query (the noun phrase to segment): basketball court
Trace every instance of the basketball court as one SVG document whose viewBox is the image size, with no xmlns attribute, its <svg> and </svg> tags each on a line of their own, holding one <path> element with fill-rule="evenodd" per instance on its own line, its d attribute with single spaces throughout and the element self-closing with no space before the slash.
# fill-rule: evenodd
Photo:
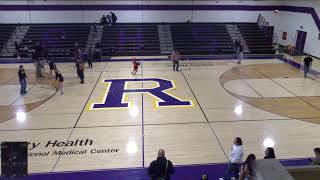
<svg viewBox="0 0 320 180">
<path fill-rule="evenodd" d="M 235 136 L 241 136 L 244 142 L 245 157 L 252 152 L 262 159 L 266 146 L 274 146 L 278 159 L 292 159 L 309 157 L 313 155 L 312 149 L 319 144 L 320 130 L 320 79 L 312 74 L 308 79 L 303 78 L 303 72 L 291 65 L 277 59 L 247 59 L 239 66 L 235 60 L 197 60 L 181 61 L 181 71 L 174 72 L 170 61 L 142 61 L 137 76 L 131 75 L 132 65 L 130 61 L 119 61 L 115 59 L 111 62 L 93 63 L 93 69 L 85 69 L 85 84 L 80 84 L 76 76 L 76 69 L 73 63 L 65 63 L 57 64 L 65 79 L 65 93 L 61 96 L 57 91 L 57 82 L 47 76 L 44 80 L 37 81 L 35 77 L 35 68 L 33 64 L 24 64 L 28 77 L 28 94 L 20 97 L 19 90 L 20 86 L 17 75 L 18 64 L 1 64 L 0 79 L 0 141 L 29 141 L 29 172 L 32 173 L 148 167 L 150 162 L 155 159 L 159 148 L 165 148 L 167 157 L 176 165 L 188 165 L 227 162 L 229 151 Z M 320 65 L 315 62 L 313 69 L 318 70 Z M 294 62 L 301 62 L 297 58 Z"/>
</svg>

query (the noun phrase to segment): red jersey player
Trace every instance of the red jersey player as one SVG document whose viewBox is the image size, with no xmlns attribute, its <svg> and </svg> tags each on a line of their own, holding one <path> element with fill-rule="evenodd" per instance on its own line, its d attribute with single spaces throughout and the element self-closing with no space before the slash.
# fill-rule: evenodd
<svg viewBox="0 0 320 180">
<path fill-rule="evenodd" d="M 140 64 L 135 58 L 132 58 L 133 68 L 132 74 L 135 75 L 137 73 L 138 69 L 138 68 Z"/>
</svg>

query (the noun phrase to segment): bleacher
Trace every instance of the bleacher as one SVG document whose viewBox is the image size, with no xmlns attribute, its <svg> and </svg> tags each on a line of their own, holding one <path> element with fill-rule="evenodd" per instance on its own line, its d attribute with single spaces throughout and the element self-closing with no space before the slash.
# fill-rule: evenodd
<svg viewBox="0 0 320 180">
<path fill-rule="evenodd" d="M 9 50 L 5 49 L 3 50 L 4 47 L 7 42 L 11 36 L 16 27 L 17 26 L 13 25 L 1 24 L 0 27 L 0 51 L 6 52 Z"/>
<path fill-rule="evenodd" d="M 272 39 L 273 31 L 271 35 L 271 36 L 264 32 L 258 27 L 257 23 L 241 23 L 237 24 L 238 28 L 240 31 L 242 36 L 246 42 L 247 46 L 249 47 L 251 55 L 252 54 L 274 54 L 275 52 L 275 50 L 273 50 L 272 43 Z"/>
<path fill-rule="evenodd" d="M 156 24 L 115 24 L 117 25 L 104 27 L 103 35 L 102 40 L 102 51 L 104 56 L 111 56 L 109 55 L 118 56 L 141 55 L 160 55 L 160 50 L 158 32 L 158 28 Z"/>
<path fill-rule="evenodd" d="M 26 47 L 30 46 L 30 41 L 37 42 L 42 42 L 47 44 L 48 49 L 50 57 L 73 57 L 73 48 L 75 43 L 79 43 L 78 44 L 80 48 L 85 48 L 88 39 L 88 35 L 90 30 L 90 24 L 34 24 L 29 26 L 30 27 L 21 44 Z"/>
<path fill-rule="evenodd" d="M 171 23 L 170 25 L 173 47 L 178 50 L 184 55 L 207 55 L 234 54 L 234 47 L 232 37 L 226 26 L 228 23 Z M 149 56 L 160 55 L 160 44 L 158 28 L 159 24 L 145 23 L 122 23 L 112 26 L 108 26 L 104 27 L 100 46 L 98 44 L 97 48 L 101 48 L 103 56 Z M 88 40 L 91 24 L 31 24 L 28 28 L 21 44 L 24 48 L 22 51 L 22 57 L 31 57 L 31 48 L 26 48 L 31 46 L 30 42 L 41 42 L 46 43 L 51 57 L 73 57 L 73 48 L 75 43 L 78 43 L 80 48 L 85 48 Z M 272 45 L 272 36 L 273 30 L 269 35 L 261 30 L 256 23 L 233 23 L 237 26 L 249 49 L 249 54 L 275 54 Z M 2 49 L 12 33 L 15 29 L 15 25 L 1 25 L 0 28 L 1 33 L 0 38 L 0 48 Z M 15 54 L 15 49 L 12 44 L 7 50 L 7 53 Z"/>
<path fill-rule="evenodd" d="M 188 55 L 198 55 L 221 54 L 228 54 L 233 53 L 233 43 L 227 30 L 225 24 L 221 23 L 185 23 L 183 24 L 175 24 L 171 25 L 171 30 L 174 46 L 175 49 L 180 50 L 181 54 Z"/>
</svg>

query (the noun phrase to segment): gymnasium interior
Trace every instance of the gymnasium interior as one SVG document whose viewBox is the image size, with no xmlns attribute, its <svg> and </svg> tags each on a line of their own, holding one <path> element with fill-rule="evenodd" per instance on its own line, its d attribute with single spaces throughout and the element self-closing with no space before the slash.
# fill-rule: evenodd
<svg viewBox="0 0 320 180">
<path fill-rule="evenodd" d="M 320 84 L 320 2 L 313 0 L 268 1 L 260 0 L 68 0 L 0 0 L 0 107 L 1 179 L 40 180 L 161 180 L 225 180 L 229 179 L 252 180 L 320 180 Z M 159 170 L 163 177 L 156 177 L 150 166 L 159 157 L 172 161 L 172 171 L 168 171 L 168 163 Z M 237 138 L 241 138 L 242 157 L 234 164 L 232 158 Z M 273 152 L 274 158 L 267 158 L 270 147 Z M 255 159 L 246 161 L 253 154 Z M 231 168 L 236 163 L 237 170 Z M 25 75 L 21 78 L 21 69 Z M 231 170 L 235 175 L 229 175 Z"/>
</svg>

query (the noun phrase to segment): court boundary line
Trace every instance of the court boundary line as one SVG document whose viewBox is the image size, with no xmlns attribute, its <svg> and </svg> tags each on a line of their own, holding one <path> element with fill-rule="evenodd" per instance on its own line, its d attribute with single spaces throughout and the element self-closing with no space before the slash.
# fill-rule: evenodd
<svg viewBox="0 0 320 180">
<path fill-rule="evenodd" d="M 67 141 L 69 141 L 73 133 L 76 128 L 75 128 L 77 125 L 85 109 L 88 102 L 89 102 L 90 98 L 92 95 L 101 77 L 103 73 L 103 71 L 101 71 L 99 77 L 98 77 L 96 82 L 90 94 L 87 99 L 86 103 L 85 103 L 83 108 L 79 115 L 79 116 L 76 122 L 69 135 L 67 139 Z M 59 155 L 56 162 L 55 163 L 52 169 L 52 171 L 53 173 L 61 157 L 61 155 Z M 66 147 L 65 145 L 62 149 L 62 152 L 64 152 Z M 106 62 L 103 69 L 107 66 L 107 64 Z"/>
<path fill-rule="evenodd" d="M 18 75 L 14 75 L 13 77 L 9 78 L 10 79 L 5 82 L 1 84 L 0 83 L 0 87 L 1 87 L 5 85 L 12 80 L 16 78 L 19 78 Z M 0 68 L 0 70 L 1 70 L 1 69 Z"/>
<path fill-rule="evenodd" d="M 311 103 L 307 101 L 300 96 L 298 96 L 288 89 L 271 78 L 267 76 L 261 72 L 255 69 L 255 71 L 259 73 L 276 84 L 283 89 L 287 91 L 293 95 L 295 96 L 293 97 L 299 98 L 299 99 L 313 107 L 319 111 L 320 111 L 320 108 L 317 107 Z M 311 119 L 309 118 L 302 118 L 305 119 Z"/>
<path fill-rule="evenodd" d="M 125 170 L 123 171 L 132 170 L 147 170 L 147 168 L 135 167 L 130 167 L 128 168 L 117 168 L 103 169 L 85 170 L 76 170 L 52 172 L 33 173 L 30 173 L 31 176 L 43 175 L 47 175 L 64 174 L 81 173 L 100 172 L 118 171 Z M 222 165 L 226 165 L 229 163 L 227 162 L 218 162 L 214 163 L 193 164 L 177 165 L 173 166 L 178 168 L 181 167 L 188 167 L 203 166 Z M 282 159 L 277 159 L 281 162 L 282 161 L 293 161 L 306 160 L 310 157 L 303 157 L 305 158 L 300 158 Z"/>
<path fill-rule="evenodd" d="M 180 70 L 180 75 L 181 73 L 183 77 L 188 86 L 196 101 L 199 107 L 203 114 L 203 115 L 207 122 L 209 126 L 217 141 L 220 146 L 221 149 L 225 156 L 228 162 L 229 159 L 228 156 L 225 151 L 223 147 L 221 142 L 220 141 L 211 124 L 209 121 L 208 117 L 207 116 L 202 108 L 202 107 L 199 101 L 190 85 L 184 74 L 182 70 Z"/>
<path fill-rule="evenodd" d="M 246 119 L 240 120 L 220 121 L 214 121 L 210 120 L 209 122 L 212 123 L 221 123 L 226 122 L 231 123 L 242 122 L 246 122 L 269 121 L 278 121 L 297 120 L 301 120 L 299 119 L 290 118 L 282 119 L 273 119 L 269 118 L 271 119 Z M 73 129 L 73 128 L 74 127 L 61 127 L 59 128 L 48 128 L 28 129 L 7 129 L 9 130 L 0 129 L 0 132 L 4 132 L 25 131 L 35 131 L 58 130 L 62 130 Z M 176 125 L 185 125 L 200 124 L 204 124 L 209 123 L 207 122 L 174 122 L 172 123 L 158 123 L 144 124 L 144 126 L 157 126 Z M 142 125 L 120 125 L 110 126 L 98 125 L 100 126 L 96 126 L 78 127 L 74 128 L 75 129 L 80 129 L 107 128 L 112 128 L 131 127 L 139 127 Z M 320 117 L 314 117 L 310 118 L 300 118 L 303 119 L 316 119 L 320 118 Z"/>
<path fill-rule="evenodd" d="M 145 152 L 144 135 L 145 135 L 144 128 L 144 93 L 141 93 L 142 102 L 141 103 L 142 112 L 141 117 L 142 118 L 141 125 L 142 123 L 141 128 L 142 144 L 142 166 L 144 169 L 145 165 Z M 144 68 L 143 64 L 144 62 L 142 59 L 141 68 L 141 73 L 142 79 L 144 78 L 144 74 L 143 73 L 144 71 L 143 66 Z M 140 81 L 142 82 L 142 90 L 144 87 L 144 81 Z"/>
<path fill-rule="evenodd" d="M 281 54 L 276 54 L 274 58 L 284 63 L 285 64 L 287 64 L 296 68 L 299 70 L 304 67 L 304 66 L 292 60 L 285 57 Z M 294 119 L 309 123 L 313 123 L 312 122 L 304 121 L 310 119 L 314 119 L 317 117 L 307 118 L 293 118 L 289 117 L 287 118 Z M 233 94 L 233 93 L 228 90 L 224 87 L 224 85 L 226 82 L 222 84 L 222 76 L 220 76 L 220 83 L 221 85 L 225 90 L 228 93 L 232 96 L 236 98 Z M 309 72 L 311 74 L 317 78 L 317 75 L 315 74 L 320 74 L 320 72 L 319 72 L 315 70 L 310 69 Z M 258 109 L 281 116 L 283 116 L 284 115 L 274 112 L 259 108 L 255 106 L 252 106 Z M 262 73 L 256 70 L 255 71 L 261 74 L 268 79 L 271 79 Z M 232 70 L 234 67 L 224 72 L 225 73 Z M 241 101 L 247 104 L 249 104 L 248 103 L 244 101 L 239 99 Z M 243 65 L 246 66 L 250 66 L 253 64 L 248 64 L 250 65 Z M 294 95 L 295 98 L 297 98 L 295 94 L 291 93 Z M 280 98 L 288 98 L 286 97 L 277 97 Z M 244 78 L 238 78 L 241 80 Z M 317 107 L 316 109 L 319 111 L 320 111 Z M 289 90 L 290 94 L 291 92 Z M 311 106 L 313 106 L 312 104 Z M 285 115 L 284 117 L 286 117 Z M 314 122 L 313 124 L 315 124 Z"/>
<path fill-rule="evenodd" d="M 255 89 L 244 79 L 241 79 L 241 81 L 242 81 L 251 89 L 258 95 L 262 98 L 263 96 Z"/>
<path fill-rule="evenodd" d="M 12 102 L 11 102 L 9 106 L 14 106 L 14 104 L 24 97 L 28 95 L 28 93 L 27 94 L 21 95 L 21 94 Z M 38 84 L 32 84 L 32 85 L 29 89 L 25 90 L 28 92 L 31 91 L 33 88 L 34 87 Z M 54 96 L 56 93 L 55 91 Z"/>
</svg>

